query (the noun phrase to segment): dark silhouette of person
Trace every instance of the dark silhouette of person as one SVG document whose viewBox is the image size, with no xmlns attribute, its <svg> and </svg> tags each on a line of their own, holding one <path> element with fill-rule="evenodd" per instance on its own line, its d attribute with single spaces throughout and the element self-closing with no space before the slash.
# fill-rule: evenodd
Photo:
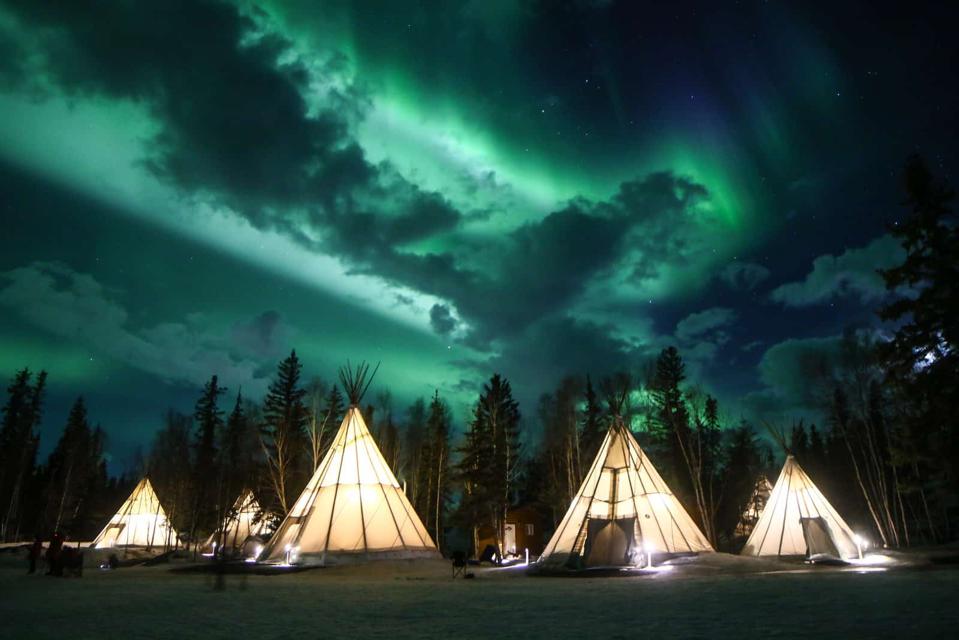
<svg viewBox="0 0 959 640">
<path fill-rule="evenodd" d="M 48 570 L 46 575 L 62 576 L 62 555 L 63 537 L 59 532 L 55 532 L 52 537 L 46 553 L 46 558 L 48 566 Z"/>
<path fill-rule="evenodd" d="M 28 574 L 35 574 L 37 564 L 42 554 L 42 539 L 37 535 L 28 552 Z"/>
</svg>

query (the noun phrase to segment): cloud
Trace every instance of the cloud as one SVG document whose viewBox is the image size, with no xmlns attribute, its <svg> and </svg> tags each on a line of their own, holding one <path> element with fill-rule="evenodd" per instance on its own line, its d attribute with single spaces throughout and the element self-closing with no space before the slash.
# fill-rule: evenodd
<svg viewBox="0 0 959 640">
<path fill-rule="evenodd" d="M 801 281 L 783 284 L 772 291 L 771 299 L 789 307 L 800 307 L 821 304 L 840 297 L 855 297 L 865 304 L 881 299 L 887 294 L 885 285 L 877 270 L 894 266 L 902 262 L 906 252 L 895 238 L 885 234 L 861 248 L 848 249 L 838 256 L 825 255 L 814 258 L 812 271 Z"/>
<path fill-rule="evenodd" d="M 290 342 L 288 329 L 283 322 L 281 314 L 274 310 L 268 310 L 248 321 L 242 321 L 235 324 L 231 332 L 233 344 L 247 354 L 266 360 L 274 360 L 283 354 Z"/>
<path fill-rule="evenodd" d="M 90 275 L 77 272 L 60 263 L 35 262 L 0 274 L 0 305 L 46 331 L 84 346 L 96 357 L 105 355 L 138 370 L 152 374 L 166 381 L 200 385 L 215 373 L 229 386 L 242 386 L 254 393 L 263 393 L 268 381 L 256 374 L 262 363 L 243 353 L 270 345 L 278 329 L 279 318 L 271 311 L 235 328 L 241 337 L 240 344 L 223 339 L 221 331 L 205 326 L 207 320 L 200 314 L 193 314 L 179 322 L 166 322 L 142 328 L 133 328 L 129 313 L 115 298 L 119 292 L 109 290 Z"/>
<path fill-rule="evenodd" d="M 691 313 L 677 323 L 675 334 L 680 341 L 690 341 L 708 335 L 714 335 L 720 332 L 718 330 L 729 325 L 736 317 L 736 312 L 730 308 L 718 307 L 713 307 L 700 312 Z"/>
<path fill-rule="evenodd" d="M 446 305 L 434 304 L 430 310 L 430 323 L 434 330 L 440 335 L 449 335 L 456 328 L 457 322 Z"/>
<path fill-rule="evenodd" d="M 728 327 L 735 321 L 737 314 L 733 309 L 721 307 L 714 307 L 698 312 L 691 313 L 677 323 L 674 337 L 684 356 L 697 371 L 711 361 L 722 346 L 729 342 L 730 338 Z"/>
<path fill-rule="evenodd" d="M 769 269 L 759 264 L 747 262 L 740 262 L 736 261 L 728 265 L 720 271 L 719 276 L 721 280 L 734 290 L 752 290 L 768 278 L 772 274 Z"/>
<path fill-rule="evenodd" d="M 644 353 L 642 348 L 615 336 L 615 327 L 573 318 L 567 315 L 558 315 L 543 320 L 526 328 L 521 336 L 503 345 L 500 353 L 489 359 L 475 364 L 478 373 L 487 377 L 491 370 L 502 373 L 514 381 L 514 388 L 525 406 L 535 406 L 536 397 L 544 389 L 550 388 L 566 375 L 591 375 L 595 378 L 618 371 L 629 370 L 637 366 Z"/>
<path fill-rule="evenodd" d="M 750 412 L 763 419 L 776 420 L 787 414 L 816 416 L 820 414 L 826 400 L 824 383 L 833 375 L 839 363 L 842 336 L 821 337 L 785 340 L 770 347 L 762 354 L 757 371 L 763 388 L 745 395 L 744 404 Z"/>
<path fill-rule="evenodd" d="M 424 310 L 437 334 L 454 336 L 489 356 L 525 351 L 566 371 L 591 362 L 582 345 L 590 345 L 616 363 L 632 348 L 604 316 L 588 321 L 572 319 L 587 292 L 604 288 L 634 292 L 672 270 L 685 270 L 713 253 L 718 221 L 708 204 L 710 194 L 704 185 L 670 171 L 658 171 L 622 182 L 612 196 L 598 201 L 575 197 L 541 218 L 478 239 L 465 228 L 477 213 L 462 211 L 441 194 L 418 187 L 389 162 L 372 163 L 356 141 L 355 123 L 366 114 L 368 97 L 348 79 L 338 56 L 306 54 L 275 33 L 259 14 L 246 15 L 232 5 L 173 1 L 164 3 L 97 4 L 85 9 L 57 3 L 25 2 L 12 7 L 24 32 L 36 43 L 26 63 L 42 66 L 51 89 L 72 97 L 138 102 L 151 112 L 158 133 L 145 143 L 144 167 L 183 197 L 237 212 L 259 229 L 282 232 L 311 250 L 335 256 L 353 273 L 378 277 L 389 284 L 433 296 L 442 302 Z M 276 343 L 266 332 L 269 318 L 260 318 L 258 325 L 234 328 L 234 339 L 252 359 L 263 357 Z M 497 211 L 494 215 L 508 221 L 511 211 Z M 547 337 L 571 341 L 547 343 Z M 109 325 L 125 329 L 123 320 Z"/>
</svg>

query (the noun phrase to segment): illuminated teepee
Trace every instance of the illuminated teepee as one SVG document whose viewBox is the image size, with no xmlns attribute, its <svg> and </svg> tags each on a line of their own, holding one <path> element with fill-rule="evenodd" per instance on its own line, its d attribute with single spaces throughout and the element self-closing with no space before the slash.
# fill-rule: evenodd
<svg viewBox="0 0 959 640">
<path fill-rule="evenodd" d="M 622 420 L 616 418 L 606 435 L 591 467 L 563 519 L 548 544 L 538 563 L 542 568 L 565 568 L 574 569 L 617 566 L 635 566 L 647 561 L 649 554 L 668 554 L 706 552 L 713 550 L 708 541 L 667 486 Z"/>
<path fill-rule="evenodd" d="M 92 546 L 96 548 L 127 547 L 139 547 L 147 549 L 166 548 L 180 545 L 176 531 L 172 528 L 167 516 L 148 478 L 143 478 L 120 508 L 94 540 Z"/>
<path fill-rule="evenodd" d="M 306 487 L 280 525 L 261 557 L 266 563 L 327 565 L 376 559 L 439 557 L 436 547 L 383 457 L 366 425 L 358 405 L 373 376 L 367 377 L 368 367 L 362 364 L 354 370 L 341 370 L 340 376 L 351 403 L 329 450 Z"/>
<path fill-rule="evenodd" d="M 264 535 L 269 532 L 269 523 L 252 491 L 248 489 L 242 492 L 224 519 L 221 528 L 213 533 L 207 540 L 203 547 L 204 553 L 212 553 L 218 549 L 225 548 L 230 553 L 240 553 L 248 539 Z"/>
<path fill-rule="evenodd" d="M 757 479 L 750 497 L 736 526 L 735 533 L 736 537 L 746 537 L 751 533 L 758 521 L 764 508 L 768 501 L 773 489 L 772 485 L 769 481 L 765 474 L 761 474 Z"/>
<path fill-rule="evenodd" d="M 757 523 L 747 541 L 741 554 L 759 556 L 810 556 L 820 554 L 849 559 L 858 555 L 855 535 L 804 471 L 792 455 L 788 455 L 778 479 Z"/>
</svg>

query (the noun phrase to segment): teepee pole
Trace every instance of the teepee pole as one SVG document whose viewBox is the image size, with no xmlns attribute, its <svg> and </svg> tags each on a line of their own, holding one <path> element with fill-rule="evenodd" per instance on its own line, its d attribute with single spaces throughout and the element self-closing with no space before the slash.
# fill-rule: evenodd
<svg viewBox="0 0 959 640">
<path fill-rule="evenodd" d="M 581 553 L 582 549 L 578 550 L 576 548 L 577 541 L 582 533 L 583 528 L 587 527 L 589 518 L 602 475 L 603 469 L 605 465 L 605 460 L 608 455 L 612 434 L 613 426 L 607 434 L 603 444 L 600 449 L 599 453 L 606 452 L 603 456 L 597 455 L 594 466 L 598 465 L 596 480 L 592 489 L 584 516 L 573 542 L 570 553 Z M 556 537 L 557 543 L 562 536 Z M 564 533 L 569 523 L 563 529 Z"/>
<path fill-rule="evenodd" d="M 357 430 L 354 422 L 350 422 L 353 429 L 354 446 L 353 446 L 355 457 L 357 480 L 356 478 L 360 513 L 360 519 L 363 543 L 364 553 L 368 554 L 369 552 L 366 529 L 367 525 L 365 518 L 363 499 L 362 481 L 359 458 L 359 451 Z"/>
<path fill-rule="evenodd" d="M 790 496 L 792 493 L 792 485 L 793 465 L 790 465 L 786 487 L 786 499 L 784 507 L 783 520 L 780 534 L 780 538 L 777 555 L 781 555 L 787 520 Z M 798 506 L 798 499 L 797 501 L 797 508 Z"/>
<path fill-rule="evenodd" d="M 380 488 L 383 499 L 388 509 L 400 542 L 404 549 L 408 548 L 395 514 L 388 498 L 384 484 L 378 481 L 381 479 L 377 477 L 377 484 Z M 368 459 L 373 459 L 373 453 L 371 450 L 371 443 L 372 437 L 364 438 L 364 445 L 366 448 Z M 425 542 L 420 535 L 421 544 L 425 546 Z M 416 531 L 415 526 L 413 531 Z"/>
<path fill-rule="evenodd" d="M 340 457 L 339 466 L 337 470 L 337 481 L 334 487 L 334 494 L 324 543 L 323 556 L 323 561 L 325 564 L 326 555 L 329 549 L 330 537 L 338 496 L 343 465 L 343 460 L 346 447 L 348 443 L 349 433 L 352 426 L 352 420 L 356 418 L 350 414 L 351 412 L 360 410 L 354 405 L 347 410 L 347 415 L 345 419 L 351 421 L 347 423 L 342 444 L 344 450 Z"/>
</svg>

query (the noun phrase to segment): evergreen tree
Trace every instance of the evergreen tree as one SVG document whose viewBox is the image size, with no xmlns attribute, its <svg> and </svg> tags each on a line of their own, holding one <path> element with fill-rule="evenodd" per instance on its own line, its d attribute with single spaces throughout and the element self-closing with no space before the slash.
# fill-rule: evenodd
<svg viewBox="0 0 959 640">
<path fill-rule="evenodd" d="M 717 516 L 717 530 L 721 540 L 733 540 L 735 530 L 750 499 L 760 474 L 765 471 L 763 457 L 754 429 L 744 421 L 738 427 L 730 430 L 728 442 L 725 448 L 725 464 L 722 471 L 722 484 L 724 489 Z"/>
<path fill-rule="evenodd" d="M 959 221 L 953 208 L 955 192 L 948 184 L 936 178 L 918 156 L 908 158 L 903 175 L 908 213 L 888 229 L 904 246 L 907 255 L 901 265 L 881 272 L 888 290 L 895 295 L 910 290 L 881 308 L 879 314 L 882 319 L 899 323 L 892 340 L 879 346 L 886 373 L 886 382 L 901 406 L 898 410 L 900 421 L 893 429 L 895 437 L 890 440 L 891 456 L 907 476 L 893 478 L 894 485 L 909 487 L 919 503 L 914 510 L 923 514 L 916 523 L 932 540 L 940 537 L 940 532 L 955 527 L 948 514 L 959 490 L 959 431 L 953 428 L 955 409 L 959 404 Z M 944 514 L 939 526 L 935 514 Z M 952 508 L 952 519 L 959 512 Z"/>
<path fill-rule="evenodd" d="M 445 402 L 441 400 L 437 390 L 429 408 L 429 414 L 426 425 L 426 433 L 420 458 L 423 477 L 421 484 L 424 489 L 424 511 L 420 512 L 428 530 L 438 546 L 442 548 L 447 509 L 451 498 L 450 443 L 451 418 L 449 409 Z"/>
<path fill-rule="evenodd" d="M 681 443 L 690 440 L 690 418 L 681 386 L 685 378 L 685 366 L 678 351 L 674 346 L 662 350 L 656 361 L 653 377 L 649 384 L 649 390 L 653 400 L 654 407 L 651 424 L 652 429 L 651 434 L 654 446 L 665 451 L 665 463 L 660 469 L 673 492 L 687 501 L 692 496 L 693 492 L 688 474 L 682 472 L 686 467 Z"/>
<path fill-rule="evenodd" d="M 590 376 L 587 374 L 584 395 L 584 406 L 581 416 L 581 443 L 580 447 L 581 461 L 582 466 L 589 465 L 598 451 L 606 432 L 607 427 L 602 418 L 602 408 L 595 393 Z"/>
<path fill-rule="evenodd" d="M 217 375 L 213 375 L 205 387 L 195 406 L 194 418 L 196 429 L 193 445 L 194 487 L 194 499 L 191 534 L 191 538 L 195 538 L 198 531 L 211 529 L 217 526 L 217 521 L 224 508 L 220 501 L 226 499 L 222 494 L 223 478 L 218 468 L 217 443 L 224 427 L 223 414 L 218 405 L 219 397 L 227 390 L 219 384 Z"/>
<path fill-rule="evenodd" d="M 280 363 L 276 377 L 270 385 L 263 407 L 263 422 L 261 426 L 261 443 L 267 460 L 269 475 L 277 505 L 282 512 L 286 513 L 292 505 L 292 500 L 305 485 L 306 477 L 301 465 L 305 430 L 309 413 L 304 403 L 306 392 L 299 384 L 302 366 L 294 349 L 289 357 Z"/>
<path fill-rule="evenodd" d="M 95 482 L 102 463 L 102 431 L 91 429 L 88 423 L 86 406 L 81 396 L 75 402 L 70 411 L 66 425 L 59 441 L 49 457 L 44 474 L 46 478 L 45 507 L 42 515 L 43 529 L 61 530 L 68 534 L 74 531 L 74 526 L 80 518 L 81 510 L 95 488 Z"/>
<path fill-rule="evenodd" d="M 702 531 L 714 546 L 716 542 L 714 522 L 715 504 L 712 497 L 713 473 L 712 451 L 718 444 L 718 437 L 710 432 L 697 415 L 695 432 L 691 426 L 690 414 L 681 385 L 685 378 L 684 364 L 678 350 L 673 346 L 663 349 L 657 361 L 653 381 L 650 387 L 655 403 L 657 429 L 655 433 L 659 440 L 667 438 L 670 444 L 672 468 L 676 480 L 682 478 L 683 482 L 669 485 L 680 488 L 680 495 L 692 496 Z M 686 474 L 678 473 L 679 469 L 686 469 Z"/>
<path fill-rule="evenodd" d="M 39 438 L 37 431 L 40 422 L 47 375 L 46 371 L 41 371 L 31 385 L 32 375 L 26 368 L 16 374 L 8 389 L 8 399 L 2 411 L 3 419 L 0 428 L 0 540 L 14 540 L 19 538 L 23 521 L 23 499 L 33 479 Z"/>
<path fill-rule="evenodd" d="M 486 523 L 493 528 L 501 550 L 505 534 L 505 523 L 507 511 L 511 504 L 520 465 L 519 429 L 520 415 L 517 402 L 513 399 L 509 382 L 496 373 L 484 387 L 475 408 L 462 452 L 459 475 L 464 485 L 463 508 L 471 523 L 474 534 L 474 546 L 478 538 L 478 528 Z"/>
</svg>

